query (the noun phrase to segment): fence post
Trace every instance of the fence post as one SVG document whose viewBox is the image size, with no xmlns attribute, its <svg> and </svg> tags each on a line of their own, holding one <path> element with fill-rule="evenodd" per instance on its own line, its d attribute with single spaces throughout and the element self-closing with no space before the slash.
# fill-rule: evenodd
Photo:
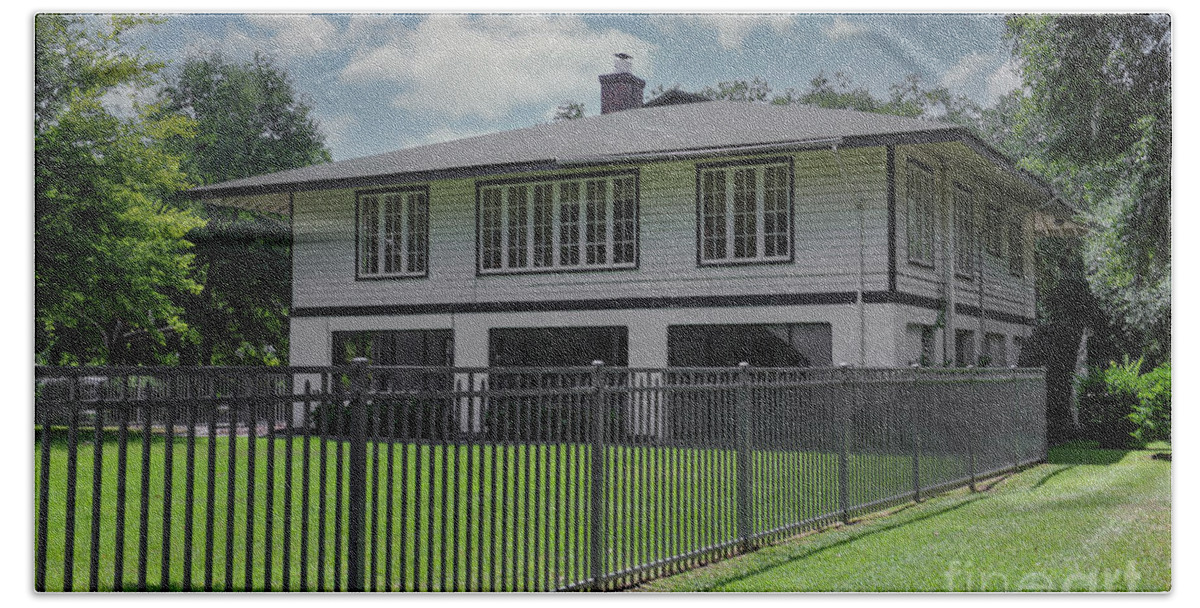
<svg viewBox="0 0 1200 608">
<path fill-rule="evenodd" d="M 735 420 L 736 454 L 737 523 L 739 543 L 742 551 L 749 551 L 754 530 L 754 521 L 752 509 L 753 495 L 753 470 L 751 436 L 752 413 L 749 391 L 749 363 L 743 361 L 738 364 L 738 380 L 735 399 Z"/>
<path fill-rule="evenodd" d="M 351 392 L 349 404 L 349 429 L 350 451 L 349 455 L 348 548 L 347 564 L 348 572 L 348 592 L 364 592 L 365 580 L 364 566 L 366 527 L 366 437 L 368 368 L 366 358 L 354 358 L 351 376 Z"/>
<path fill-rule="evenodd" d="M 851 434 L 851 412 L 856 396 L 856 387 L 851 387 L 849 367 L 846 363 L 841 363 L 839 372 L 841 376 L 842 394 L 839 430 L 841 434 L 839 452 L 839 507 L 842 522 L 847 525 L 850 520 L 848 486 L 849 482 L 848 457 Z"/>
<path fill-rule="evenodd" d="M 917 397 L 920 377 L 920 366 L 915 363 L 912 367 L 914 373 L 909 384 L 908 397 L 908 404 L 910 419 L 910 430 L 913 447 L 912 462 L 913 500 L 918 503 L 921 499 L 920 471 L 919 466 L 921 448 L 920 426 L 918 416 L 918 401 Z"/>
<path fill-rule="evenodd" d="M 591 435 L 590 482 L 591 486 L 590 497 L 590 565 L 593 590 L 602 591 L 606 582 L 605 558 L 607 545 L 607 532 L 605 528 L 605 519 L 606 464 L 604 438 L 605 422 L 607 415 L 607 402 L 604 391 L 602 370 L 603 362 L 595 359 L 592 363 Z"/>
<path fill-rule="evenodd" d="M 975 381 L 973 375 L 967 377 L 966 383 L 967 407 L 963 408 L 967 413 L 964 431 L 967 443 L 969 468 L 969 488 L 971 492 L 977 492 L 976 475 L 976 465 L 975 432 L 977 416 Z M 969 371 L 975 366 L 968 366 Z"/>
</svg>

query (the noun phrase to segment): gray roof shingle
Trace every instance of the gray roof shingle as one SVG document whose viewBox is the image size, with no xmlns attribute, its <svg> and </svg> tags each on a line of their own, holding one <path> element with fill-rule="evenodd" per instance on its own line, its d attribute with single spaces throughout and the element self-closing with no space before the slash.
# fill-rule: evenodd
<svg viewBox="0 0 1200 608">
<path fill-rule="evenodd" d="M 777 106 L 743 102 L 715 101 L 642 108 L 500 132 L 219 183 L 193 189 L 194 194 L 204 198 L 236 193 L 278 191 L 282 188 L 414 173 L 504 165 L 541 164 L 570 164 L 585 159 L 703 149 L 715 149 L 814 140 L 843 140 L 897 135 L 901 140 L 916 134 L 940 134 L 948 137 L 965 130 L 955 124 L 847 110 L 834 110 L 802 105 Z"/>
</svg>

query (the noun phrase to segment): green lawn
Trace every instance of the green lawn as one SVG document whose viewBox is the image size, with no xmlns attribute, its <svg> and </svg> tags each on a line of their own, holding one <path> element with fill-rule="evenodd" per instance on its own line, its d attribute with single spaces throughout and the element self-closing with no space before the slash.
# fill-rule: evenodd
<svg viewBox="0 0 1200 608">
<path fill-rule="evenodd" d="M 1156 451 L 1117 451 L 1068 446 L 1051 450 L 1047 463 L 981 486 L 979 494 L 960 490 L 860 520 L 853 525 L 813 534 L 644 585 L 640 591 L 1016 591 L 1020 590 L 1125 591 L 1165 591 L 1171 588 L 1171 462 L 1150 458 Z"/>
<path fill-rule="evenodd" d="M 396 473 L 388 506 L 386 474 L 381 479 L 375 521 L 368 517 L 368 567 L 381 589 L 408 590 L 474 589 L 541 590 L 571 585 L 589 577 L 590 449 L 577 445 L 460 446 L 381 444 L 378 463 L 386 471 L 388 446 Z M 315 589 L 321 576 L 327 589 L 337 580 L 344 589 L 346 530 L 333 526 L 347 522 L 347 491 L 337 492 L 336 441 L 323 442 L 328 456 L 321 461 L 319 440 L 312 440 L 308 485 L 303 484 L 303 438 L 275 441 L 273 497 L 267 502 L 268 439 L 255 439 L 251 577 L 246 576 L 249 439 L 234 440 L 233 475 L 228 475 L 230 439 L 214 438 L 213 589 Z M 648 447 L 608 447 L 607 522 L 610 545 L 605 558 L 607 571 L 614 572 L 696 549 L 729 543 L 737 537 L 736 458 L 731 450 Z M 835 453 L 755 451 L 754 500 L 756 530 L 772 529 L 792 522 L 837 514 L 839 493 Z M 149 490 L 146 552 L 148 588 L 184 589 L 184 536 L 187 504 L 186 438 L 177 436 L 172 444 L 169 572 L 162 573 L 165 440 L 158 434 L 149 443 Z M 847 497 L 853 505 L 911 492 L 911 459 L 907 455 L 851 454 Z M 67 448 L 63 432 L 54 432 L 51 444 L 47 590 L 64 589 Z M 90 562 L 94 449 L 89 429 L 79 434 L 72 590 L 87 590 Z M 99 590 L 112 590 L 115 565 L 118 452 L 115 432 L 104 433 L 99 524 Z M 122 588 L 136 590 L 141 519 L 142 440 L 132 433 L 128 446 Z M 203 589 L 205 575 L 209 438 L 196 438 L 190 589 Z M 921 461 L 922 480 L 943 481 L 963 476 L 962 460 L 926 454 Z M 300 549 L 304 487 L 308 498 L 306 579 L 302 586 Z M 272 517 L 272 557 L 269 583 L 265 558 L 268 514 Z M 290 530 L 287 583 L 283 580 L 285 529 Z M 284 528 L 288 485 L 292 487 L 290 527 Z M 343 444 L 342 477 L 348 480 L 348 444 Z M 35 449 L 35 479 L 40 479 L 40 453 Z M 375 449 L 369 449 L 368 475 L 373 474 Z M 290 444 L 293 460 L 289 475 L 285 460 Z M 323 535 L 319 524 L 322 506 L 327 518 Z M 322 467 L 327 478 L 324 494 L 319 483 Z M 226 585 L 226 564 L 232 567 L 231 585 Z M 390 538 L 384 522 L 393 521 Z"/>
</svg>

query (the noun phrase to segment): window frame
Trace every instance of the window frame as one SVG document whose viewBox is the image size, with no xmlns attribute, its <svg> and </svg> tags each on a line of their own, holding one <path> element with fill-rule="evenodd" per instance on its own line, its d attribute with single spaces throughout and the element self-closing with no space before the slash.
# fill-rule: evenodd
<svg viewBox="0 0 1200 608">
<path fill-rule="evenodd" d="M 969 281 L 973 281 L 979 268 L 977 217 L 975 192 L 969 187 L 956 182 L 953 187 L 952 201 L 954 237 L 954 266 L 956 276 Z M 964 239 L 960 224 L 961 212 L 959 195 L 965 196 L 966 219 L 966 235 L 968 239 L 969 251 L 964 251 L 963 246 Z M 962 263 L 965 259 L 969 265 L 969 269 L 964 270 Z"/>
<path fill-rule="evenodd" d="M 428 278 L 431 263 L 430 254 L 430 227 L 431 203 L 430 188 L 428 184 L 419 184 L 355 191 L 355 212 L 354 267 L 355 281 Z M 424 195 L 424 212 L 419 228 L 423 246 L 419 252 L 425 262 L 419 271 L 404 270 L 387 272 L 380 270 L 373 272 L 363 272 L 363 212 L 364 198 L 372 197 L 376 198 L 376 221 L 375 236 L 378 240 L 376 246 L 377 268 L 384 265 L 384 252 L 385 214 L 382 209 L 386 196 L 395 194 L 399 197 L 401 219 L 400 223 L 401 239 L 399 260 L 402 268 L 408 268 L 410 259 L 409 237 L 412 233 L 411 219 L 406 194 L 419 193 Z"/>
<path fill-rule="evenodd" d="M 985 203 L 984 212 L 983 233 L 984 237 L 983 252 L 998 260 L 1004 260 L 1006 256 L 1007 234 L 1007 215 L 1002 205 L 998 202 L 990 201 Z"/>
<path fill-rule="evenodd" d="M 615 170 L 530 176 L 476 181 L 475 273 L 476 277 L 531 274 L 637 270 L 640 266 L 640 170 L 634 168 Z M 615 262 L 617 254 L 615 181 L 629 177 L 633 184 L 632 231 L 632 262 Z M 514 226 L 509 222 L 510 210 L 508 190 L 524 186 L 526 190 L 525 205 L 524 266 L 510 266 L 511 254 L 509 243 Z M 498 253 L 500 264 L 494 268 L 485 268 L 484 217 L 485 197 L 489 191 L 500 191 Z M 574 240 L 566 244 L 578 263 L 562 265 L 564 242 L 561 237 L 562 219 L 562 185 L 575 184 L 578 198 L 573 224 L 577 233 Z M 589 182 L 600 181 L 604 183 L 605 202 L 602 219 L 605 226 L 605 242 L 589 241 Z M 539 217 L 539 188 L 549 186 L 549 218 Z M 539 247 L 539 230 L 549 229 L 549 251 Z M 588 254 L 603 251 L 606 262 L 588 264 Z M 536 265 L 547 253 L 551 262 L 547 265 Z"/>
<path fill-rule="evenodd" d="M 774 156 L 696 163 L 695 168 L 695 189 L 696 250 L 695 259 L 697 267 L 715 267 L 772 264 L 790 264 L 795 262 L 795 179 L 794 158 L 790 156 Z M 786 171 L 786 255 L 767 256 L 766 203 L 767 194 L 766 169 L 782 166 Z M 736 174 L 739 169 L 757 169 L 755 176 L 755 201 L 754 220 L 755 257 L 735 257 L 733 252 L 737 249 L 737 237 L 735 212 L 736 198 Z M 724 175 L 725 202 L 724 211 L 724 257 L 708 259 L 705 255 L 705 243 L 707 239 L 704 191 L 704 177 L 706 173 L 720 170 Z"/>
<path fill-rule="evenodd" d="M 1026 277 L 1025 254 L 1025 231 L 1023 217 L 1013 209 L 1005 218 L 1006 227 L 1007 263 L 1007 270 L 1010 276 L 1021 278 Z"/>
<path fill-rule="evenodd" d="M 936 174 L 930 167 L 915 159 L 909 158 L 906 164 L 905 182 L 906 256 L 909 264 L 929 268 L 936 268 L 938 231 L 938 212 L 939 200 Z M 929 205 L 924 219 L 928 222 L 928 226 L 919 226 L 915 224 L 914 201 L 912 194 L 914 186 L 913 171 L 922 173 L 927 177 L 931 189 Z M 922 238 L 928 238 L 928 258 L 916 256 L 914 252 L 914 238 L 919 233 Z"/>
</svg>

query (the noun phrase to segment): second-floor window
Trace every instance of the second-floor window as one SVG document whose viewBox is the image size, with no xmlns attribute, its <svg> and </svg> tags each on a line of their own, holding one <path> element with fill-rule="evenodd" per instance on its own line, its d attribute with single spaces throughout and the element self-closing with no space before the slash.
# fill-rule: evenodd
<svg viewBox="0 0 1200 608">
<path fill-rule="evenodd" d="M 910 161 L 907 168 L 906 181 L 907 242 L 909 262 L 930 266 L 934 266 L 934 242 L 937 213 L 934 177 L 932 171 L 915 161 Z"/>
<path fill-rule="evenodd" d="M 637 263 L 638 225 L 637 174 L 624 174 L 581 176 L 569 179 L 534 180 L 500 183 L 480 183 L 478 191 L 478 231 L 479 273 L 486 274 L 604 268 L 633 268 Z"/>
<path fill-rule="evenodd" d="M 1000 258 L 1004 257 L 1005 235 L 1005 217 L 1003 208 L 999 204 L 990 203 L 986 206 L 984 228 L 984 247 L 986 252 L 993 257 Z"/>
<path fill-rule="evenodd" d="M 971 192 L 958 185 L 954 191 L 954 221 L 956 254 L 955 261 L 955 267 L 957 274 L 969 277 L 973 276 L 975 268 L 976 251 L 974 202 Z"/>
<path fill-rule="evenodd" d="M 357 195 L 357 278 L 411 277 L 428 275 L 428 234 L 429 190 L 423 186 L 392 191 L 362 192 Z"/>
<path fill-rule="evenodd" d="M 698 184 L 699 262 L 706 264 L 786 261 L 792 258 L 792 199 L 791 195 L 792 173 L 790 162 L 785 159 L 769 159 L 747 163 L 707 165 L 698 165 Z"/>
<path fill-rule="evenodd" d="M 1024 232 L 1020 216 L 1014 213 L 1009 216 L 1008 223 L 1008 264 L 1010 274 L 1019 277 L 1024 277 L 1024 253 L 1025 247 Z"/>
</svg>

